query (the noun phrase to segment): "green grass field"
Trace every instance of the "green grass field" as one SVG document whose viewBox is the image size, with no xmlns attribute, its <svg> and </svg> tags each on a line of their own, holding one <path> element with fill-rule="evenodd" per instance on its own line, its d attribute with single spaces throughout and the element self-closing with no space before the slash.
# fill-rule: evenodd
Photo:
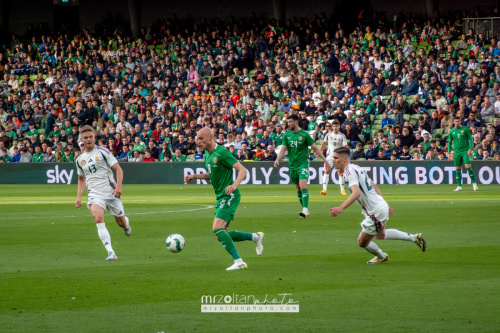
<svg viewBox="0 0 500 333">
<path fill-rule="evenodd" d="M 241 203 L 230 229 L 266 233 L 263 257 L 256 256 L 253 242 L 236 243 L 239 252 L 250 267 L 246 271 L 224 271 L 233 261 L 212 234 L 214 196 L 211 186 L 192 186 L 128 185 L 124 186 L 123 201 L 133 229 L 133 236 L 128 238 L 108 214 L 106 220 L 119 261 L 105 262 L 106 253 L 88 210 L 74 208 L 76 186 L 1 186 L 0 197 L 0 332 L 7 332 L 303 332 L 354 332 L 371 331 L 400 332 L 500 332 L 498 308 L 500 278 L 498 224 L 500 186 L 482 186 L 476 194 L 467 185 L 461 193 L 451 192 L 453 186 L 381 186 L 381 190 L 396 214 L 388 223 L 389 227 L 413 233 L 422 231 L 429 248 L 424 254 L 415 244 L 399 241 L 376 241 L 390 256 L 389 262 L 369 267 L 366 263 L 372 256 L 356 245 L 361 221 L 360 207 L 356 204 L 336 218 L 330 218 L 328 209 L 342 202 L 336 185 L 330 185 L 328 197 L 319 196 L 319 185 L 310 186 L 310 218 L 305 220 L 298 218 L 299 204 L 293 186 L 243 186 Z M 300 313 L 201 313 L 201 295 L 225 295 L 233 294 L 261 296 L 288 293 L 300 304 Z M 181 233 L 186 240 L 185 250 L 176 255 L 167 251 L 164 240 L 171 233 Z"/>
</svg>

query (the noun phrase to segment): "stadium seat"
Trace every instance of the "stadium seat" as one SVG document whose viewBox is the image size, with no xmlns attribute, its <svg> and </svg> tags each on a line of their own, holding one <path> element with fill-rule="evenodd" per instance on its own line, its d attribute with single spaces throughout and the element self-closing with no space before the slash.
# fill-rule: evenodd
<svg viewBox="0 0 500 333">
<path fill-rule="evenodd" d="M 380 125 L 380 127 L 382 123 L 382 119 L 376 119 L 373 123 L 373 125 Z"/>
<path fill-rule="evenodd" d="M 394 119 L 393 120 L 395 119 L 395 115 L 393 114 L 392 114 L 388 115 L 389 120 L 390 119 Z"/>
<path fill-rule="evenodd" d="M 419 114 L 413 114 L 415 115 L 411 115 L 410 118 L 410 119 L 414 119 L 418 120 L 419 119 L 421 115 Z"/>
<path fill-rule="evenodd" d="M 275 115 L 277 115 L 279 119 L 279 120 L 283 119 L 285 112 L 276 112 Z"/>
<path fill-rule="evenodd" d="M 194 161 L 195 154 L 190 154 L 186 156 L 186 161 Z"/>
<path fill-rule="evenodd" d="M 205 162 L 205 160 L 203 159 L 197 159 L 199 160 L 195 160 L 195 162 Z"/>
<path fill-rule="evenodd" d="M 357 161 L 366 161 L 366 158 L 358 158 Z"/>
<path fill-rule="evenodd" d="M 276 113 L 277 109 L 278 108 L 274 106 L 270 106 L 269 109 L 271 116 L 274 116 Z"/>
<path fill-rule="evenodd" d="M 411 120 L 410 119 L 410 115 L 408 114 L 404 114 L 403 117 L 405 121 Z"/>
<path fill-rule="evenodd" d="M 443 129 L 436 129 L 434 130 L 433 130 L 431 134 L 432 134 L 433 137 L 437 135 L 442 136 L 443 132 Z"/>
<path fill-rule="evenodd" d="M 155 45 L 147 45 L 147 50 L 149 51 L 155 48 Z"/>
<path fill-rule="evenodd" d="M 373 123 L 374 119 L 375 119 L 375 115 L 370 115 L 371 122 Z"/>
<path fill-rule="evenodd" d="M 491 124 L 489 123 L 493 124 L 495 118 L 493 117 L 487 117 L 489 118 L 485 118 L 484 121 L 486 124 Z"/>
</svg>

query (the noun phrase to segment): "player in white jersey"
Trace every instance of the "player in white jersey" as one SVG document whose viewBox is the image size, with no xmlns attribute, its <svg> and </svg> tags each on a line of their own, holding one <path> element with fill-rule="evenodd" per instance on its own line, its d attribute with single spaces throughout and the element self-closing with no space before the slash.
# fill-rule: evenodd
<svg viewBox="0 0 500 333">
<path fill-rule="evenodd" d="M 108 149 L 95 145 L 95 133 L 93 128 L 87 125 L 83 127 L 80 132 L 82 141 L 84 145 L 84 150 L 81 155 L 77 158 L 76 162 L 78 177 L 78 189 L 77 198 L 75 204 L 77 208 L 81 208 L 81 197 L 86 186 L 88 189 L 88 200 L 87 207 L 90 211 L 96 223 L 99 236 L 108 253 L 106 260 L 116 260 L 117 257 L 112 247 L 109 233 L 105 226 L 104 219 L 105 210 L 115 217 L 117 224 L 124 229 L 126 235 L 131 236 L 131 228 L 129 223 L 129 219 L 125 216 L 123 204 L 120 199 L 122 191 L 123 172 L 116 159 Z M 118 177 L 116 182 L 113 175 L 113 169 Z"/>
<path fill-rule="evenodd" d="M 324 139 L 323 143 L 321 145 L 320 149 L 322 152 L 327 144 L 327 150 L 326 159 L 329 164 L 333 166 L 333 155 L 336 148 L 343 147 L 348 147 L 347 139 L 344 134 L 340 132 L 340 123 L 336 120 L 330 125 L 328 122 L 326 125 L 326 129 L 332 128 L 332 131 L 328 132 Z M 326 172 L 323 176 L 323 190 L 320 192 L 322 196 L 327 194 L 327 188 L 330 176 L 330 171 Z M 342 171 L 337 171 L 339 178 L 340 187 L 341 191 L 341 195 L 346 195 L 343 178 L 342 175 Z"/>
<path fill-rule="evenodd" d="M 421 233 L 413 234 L 406 233 L 395 229 L 385 229 L 386 223 L 390 216 L 393 216 L 393 209 L 389 207 L 387 203 L 383 198 L 378 186 L 371 180 L 364 169 L 356 165 L 349 163 L 350 149 L 343 147 L 335 149 L 333 162 L 335 169 L 344 170 L 343 175 L 346 184 L 349 188 L 351 194 L 341 206 L 330 209 L 330 216 L 336 217 L 344 210 L 356 201 L 362 206 L 362 214 L 366 217 L 361 223 L 362 230 L 358 238 L 358 245 L 366 250 L 370 253 L 376 256 L 366 263 L 377 264 L 388 260 L 388 255 L 385 253 L 372 241 L 373 237 L 380 240 L 399 240 L 410 241 L 416 243 L 424 253 L 426 249 L 426 243 Z"/>
</svg>

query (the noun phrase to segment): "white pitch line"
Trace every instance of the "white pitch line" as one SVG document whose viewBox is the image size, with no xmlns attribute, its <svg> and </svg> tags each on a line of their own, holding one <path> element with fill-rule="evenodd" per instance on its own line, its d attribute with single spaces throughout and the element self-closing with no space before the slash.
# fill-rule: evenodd
<svg viewBox="0 0 500 333">
<path fill-rule="evenodd" d="M 173 211 L 162 211 L 152 212 L 134 213 L 126 214 L 129 215 L 138 215 L 157 214 L 169 213 L 178 212 L 185 212 L 203 210 L 214 208 L 214 206 L 208 205 L 202 205 L 206 207 L 189 209 Z M 32 217 L 27 216 L 23 217 L 4 218 L 0 218 L 0 220 L 17 220 L 24 219 L 22 220 L 28 219 L 39 218 L 39 216 L 34 216 Z M 59 218 L 71 218 L 84 217 L 83 215 L 80 215 L 76 216 L 56 216 Z"/>
</svg>

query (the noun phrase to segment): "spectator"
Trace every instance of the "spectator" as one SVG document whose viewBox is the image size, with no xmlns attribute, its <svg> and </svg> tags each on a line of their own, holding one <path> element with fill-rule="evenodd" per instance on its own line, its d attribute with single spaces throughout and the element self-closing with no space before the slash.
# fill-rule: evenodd
<svg viewBox="0 0 500 333">
<path fill-rule="evenodd" d="M 365 157 L 365 153 L 363 149 L 363 144 L 361 143 L 357 143 L 356 146 L 356 151 L 353 152 L 351 158 L 352 160 L 356 160 L 362 158 L 364 159 Z"/>
<path fill-rule="evenodd" d="M 171 161 L 174 162 L 182 162 L 186 161 L 186 156 L 182 154 L 182 153 L 180 149 L 176 149 L 175 151 L 175 155 L 172 157 Z"/>
</svg>

